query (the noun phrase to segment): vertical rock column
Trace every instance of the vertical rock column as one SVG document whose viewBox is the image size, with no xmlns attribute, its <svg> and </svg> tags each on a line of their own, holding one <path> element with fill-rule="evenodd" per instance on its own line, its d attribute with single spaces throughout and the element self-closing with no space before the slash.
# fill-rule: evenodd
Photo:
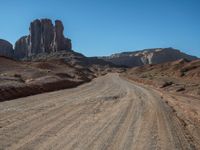
<svg viewBox="0 0 200 150">
<path fill-rule="evenodd" d="M 66 50 L 71 50 L 71 40 L 64 37 L 63 30 L 64 32 L 64 27 L 61 21 L 60 20 L 56 20 L 55 22 L 54 35 L 54 39 L 53 46 L 54 44 L 53 48 L 54 46 L 53 50 L 55 51 Z"/>
<path fill-rule="evenodd" d="M 32 22 L 31 22 L 29 30 L 30 31 L 30 35 L 26 36 L 23 37 L 18 40 L 15 45 L 15 53 L 19 59 L 20 58 L 21 58 L 33 55 L 38 55 L 36 54 L 47 52 L 47 53 L 60 51 L 61 50 L 71 50 L 71 40 L 67 38 L 65 38 L 63 33 L 64 29 L 64 27 L 61 21 L 57 20 L 55 22 L 55 26 L 53 25 L 51 20 L 49 19 L 43 19 L 39 20 L 37 19 Z"/>
<path fill-rule="evenodd" d="M 54 38 L 54 27 L 51 21 L 52 20 L 47 19 L 43 19 L 42 21 L 41 19 L 41 39 L 40 43 L 41 41 L 40 45 L 42 52 L 46 52 L 48 53 L 52 51 L 53 49 L 52 50 L 52 45 Z"/>
<path fill-rule="evenodd" d="M 20 38 L 15 44 L 15 57 L 18 58 L 22 58 L 30 55 L 31 53 L 30 44 L 29 46 L 30 40 L 30 36 L 24 36 Z"/>
</svg>

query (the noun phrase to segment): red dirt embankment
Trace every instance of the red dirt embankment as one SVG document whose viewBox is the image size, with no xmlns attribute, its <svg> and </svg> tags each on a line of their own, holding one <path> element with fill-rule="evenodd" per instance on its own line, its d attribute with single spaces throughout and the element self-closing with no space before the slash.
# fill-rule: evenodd
<svg viewBox="0 0 200 150">
<path fill-rule="evenodd" d="M 9 59 L 4 57 L 0 57 L 0 101 L 3 101 L 17 98 L 31 95 L 45 92 L 58 90 L 66 88 L 71 88 L 79 85 L 90 80 L 95 77 L 90 70 L 82 68 L 77 68 L 68 64 L 61 60 L 57 60 L 53 61 L 54 60 L 43 62 L 22 62 Z"/>
<path fill-rule="evenodd" d="M 146 84 L 151 85 L 152 85 L 157 88 L 160 88 L 166 91 L 184 94 L 199 97 L 200 95 L 200 60 L 191 61 L 191 62 L 184 59 L 183 59 L 176 61 L 162 64 L 150 65 L 145 65 L 145 66 L 128 69 L 124 76 L 126 76 L 135 81 Z"/>
<path fill-rule="evenodd" d="M 200 60 L 190 61 L 192 62 L 183 59 L 178 61 L 161 64 L 153 65 L 148 65 L 140 67 L 129 69 L 122 75 L 129 79 L 151 88 L 160 93 L 162 100 L 170 107 L 180 120 L 183 125 L 193 134 L 195 135 L 200 133 L 200 128 L 199 130 L 200 122 L 200 109 L 199 111 L 200 103 Z"/>
</svg>

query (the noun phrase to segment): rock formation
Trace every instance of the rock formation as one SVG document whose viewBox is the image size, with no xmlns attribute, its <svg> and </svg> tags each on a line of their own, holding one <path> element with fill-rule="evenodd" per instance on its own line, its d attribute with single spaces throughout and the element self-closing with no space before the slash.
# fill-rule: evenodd
<svg viewBox="0 0 200 150">
<path fill-rule="evenodd" d="M 28 36 L 24 36 L 20 38 L 15 44 L 15 57 L 18 58 L 22 58 L 29 55 L 28 54 L 30 47 L 29 49 L 30 46 L 29 45 L 30 41 L 29 43 L 30 37 Z"/>
<path fill-rule="evenodd" d="M 181 51 L 171 48 L 156 48 L 154 49 L 147 49 L 138 51 L 128 52 L 124 52 L 105 57 L 102 57 L 100 58 L 110 62 L 111 62 L 117 65 L 131 67 L 137 66 L 141 66 L 147 64 L 158 64 L 166 62 L 178 60 L 184 58 L 189 60 L 193 60 L 198 58 L 197 57 L 191 56 L 181 52 Z"/>
<path fill-rule="evenodd" d="M 55 22 L 54 36 L 53 49 L 55 51 L 57 51 L 66 49 L 68 49 L 66 50 L 71 49 L 71 43 L 70 39 L 64 37 L 63 33 L 64 29 L 64 27 L 61 21 L 57 20 Z"/>
<path fill-rule="evenodd" d="M 64 29 L 64 27 L 61 21 L 57 20 L 55 22 L 55 26 L 53 25 L 51 20 L 49 19 L 43 19 L 39 20 L 37 19 L 32 22 L 31 21 L 30 28 L 29 27 L 30 34 L 27 36 L 21 37 L 15 44 L 15 54 L 17 58 L 30 57 L 28 56 L 36 55 L 40 53 L 45 53 L 56 52 L 62 50 L 71 50 L 72 48 L 70 39 L 64 37 L 63 33 Z"/>
<path fill-rule="evenodd" d="M 14 52 L 12 44 L 5 40 L 1 39 L 0 40 L 0 56 L 13 57 Z"/>
</svg>

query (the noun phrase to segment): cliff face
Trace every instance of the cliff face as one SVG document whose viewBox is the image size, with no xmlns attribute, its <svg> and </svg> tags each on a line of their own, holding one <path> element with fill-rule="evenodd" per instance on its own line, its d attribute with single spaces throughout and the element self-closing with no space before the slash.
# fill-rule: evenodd
<svg viewBox="0 0 200 150">
<path fill-rule="evenodd" d="M 0 40 L 0 56 L 13 57 L 14 53 L 13 47 L 11 43 L 5 40 L 1 39 Z"/>
<path fill-rule="evenodd" d="M 63 33 L 64 29 L 64 27 L 61 21 L 57 20 L 55 22 L 54 36 L 53 43 L 53 50 L 56 51 L 63 50 L 68 49 L 66 50 L 71 50 L 71 40 L 69 39 L 64 37 Z"/>
<path fill-rule="evenodd" d="M 184 58 L 189 60 L 193 60 L 198 58 L 181 52 L 178 50 L 171 48 L 156 48 L 154 49 L 147 49 L 139 51 L 131 52 L 124 52 L 105 57 L 102 57 L 100 58 L 110 62 L 111 62 L 117 65 L 131 67 L 137 66 L 141 66 L 147 64 L 156 64 L 168 62 L 178 60 Z"/>
<path fill-rule="evenodd" d="M 20 38 L 15 44 L 15 57 L 18 58 L 22 58 L 26 56 L 28 56 L 28 52 L 31 52 L 29 51 L 30 49 L 29 42 L 30 44 L 29 40 L 30 42 L 30 37 L 28 36 L 24 36 Z"/>
<path fill-rule="evenodd" d="M 29 29 L 30 33 L 28 36 L 24 36 L 19 39 L 15 44 L 15 54 L 17 58 L 21 58 L 34 55 L 38 55 L 37 54 L 46 52 L 47 53 L 54 52 L 62 50 L 71 50 L 72 48 L 70 39 L 64 37 L 63 30 L 64 32 L 64 27 L 61 21 L 57 20 L 55 22 L 55 27 L 53 24 L 51 20 L 49 19 L 44 19 L 38 20 L 38 19 L 31 22 L 30 27 Z"/>
</svg>

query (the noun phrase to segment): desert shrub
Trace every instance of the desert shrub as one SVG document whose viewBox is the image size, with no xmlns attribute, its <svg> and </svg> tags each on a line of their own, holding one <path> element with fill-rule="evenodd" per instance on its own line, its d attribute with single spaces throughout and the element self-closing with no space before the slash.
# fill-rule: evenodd
<svg viewBox="0 0 200 150">
<path fill-rule="evenodd" d="M 17 78 L 22 78 L 21 74 L 14 74 L 13 76 Z"/>
</svg>

